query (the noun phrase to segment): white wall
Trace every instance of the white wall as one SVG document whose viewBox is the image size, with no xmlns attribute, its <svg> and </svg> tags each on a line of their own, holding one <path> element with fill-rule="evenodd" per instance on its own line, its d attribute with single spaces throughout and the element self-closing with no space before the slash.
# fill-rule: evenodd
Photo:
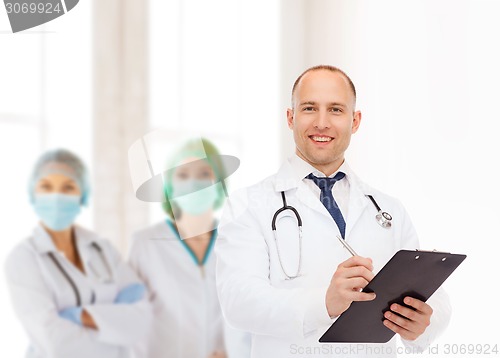
<svg viewBox="0 0 500 358">
<path fill-rule="evenodd" d="M 212 140 L 222 153 L 240 158 L 240 167 L 229 179 L 229 191 L 251 184 L 271 174 L 279 164 L 280 158 L 279 97 L 280 61 L 279 23 L 280 9 L 278 1 L 270 2 L 266 0 L 250 1 L 218 0 L 214 1 L 186 0 L 167 1 L 161 0 L 151 0 L 150 7 L 150 115 L 151 130 L 163 130 L 170 145 L 174 143 L 178 146 L 180 138 L 204 136 Z M 170 152 L 163 145 L 162 151 L 152 153 L 158 160 L 157 170 L 161 172 Z M 159 205 L 152 202 L 150 209 L 150 221 L 156 221 L 165 217 Z"/>
</svg>

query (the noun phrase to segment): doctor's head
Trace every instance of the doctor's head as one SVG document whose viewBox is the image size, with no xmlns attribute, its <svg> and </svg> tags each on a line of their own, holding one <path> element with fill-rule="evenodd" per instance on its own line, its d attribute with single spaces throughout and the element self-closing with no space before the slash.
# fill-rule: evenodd
<svg viewBox="0 0 500 358">
<path fill-rule="evenodd" d="M 31 175 L 28 188 L 30 200 L 36 213 L 45 227 L 53 231 L 62 231 L 68 229 L 72 224 L 79 213 L 82 205 L 87 205 L 89 193 L 89 183 L 87 170 L 81 159 L 71 152 L 64 149 L 57 149 L 55 150 L 47 151 L 38 158 Z"/>
<path fill-rule="evenodd" d="M 291 107 L 287 111 L 287 122 L 289 127 L 293 132 L 297 155 L 328 176 L 332 173 L 344 162 L 344 154 L 350 143 L 351 135 L 358 130 L 361 119 L 361 112 L 356 110 L 356 93 L 354 85 L 348 76 L 338 68 L 331 66 L 317 66 L 308 69 L 299 76 L 293 85 Z"/>
<path fill-rule="evenodd" d="M 200 215 L 212 211 L 221 207 L 225 198 L 225 194 L 220 182 L 226 178 L 226 171 L 220 157 L 219 152 L 213 143 L 206 139 L 202 138 L 188 141 L 175 153 L 169 162 L 168 168 L 173 168 L 167 171 L 164 185 L 165 201 L 162 205 L 164 210 L 171 219 L 178 219 L 184 214 L 195 215 Z"/>
</svg>

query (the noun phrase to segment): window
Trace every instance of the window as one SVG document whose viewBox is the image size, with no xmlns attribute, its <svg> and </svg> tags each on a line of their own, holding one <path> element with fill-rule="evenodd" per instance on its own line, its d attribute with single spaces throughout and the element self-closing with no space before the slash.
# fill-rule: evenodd
<svg viewBox="0 0 500 358">
<path fill-rule="evenodd" d="M 256 182 L 275 171 L 280 159 L 279 123 L 284 120 L 284 114 L 280 116 L 279 67 L 280 52 L 279 39 L 279 2 L 218 0 L 209 2 L 199 1 L 174 1 L 150 0 L 150 129 L 161 128 L 171 133 L 172 138 L 204 135 L 213 141 L 223 154 L 236 155 L 241 161 L 240 169 L 229 179 L 229 190 Z M 165 215 L 157 207 L 151 206 L 151 222 Z M 167 160 L 168 153 L 151 153 L 152 158 L 158 157 L 160 162 Z"/>
<path fill-rule="evenodd" d="M 0 44 L 2 51 L 0 62 L 0 135 L 0 160 L 2 164 L 0 194 L 2 201 L 0 208 L 3 235 L 0 241 L 0 263 L 4 263 L 8 254 L 14 246 L 29 235 L 37 219 L 28 201 L 27 183 L 34 161 L 41 152 L 50 148 L 65 147 L 76 152 L 91 168 L 91 41 L 91 2 L 83 1 L 70 13 L 44 25 L 16 34 L 12 34 L 5 13 L 1 11 L 0 28 Z M 13 311 L 2 273 L 0 277 L 0 314 L 3 318 L 2 335 L 11 339 L 3 341 L 0 356 L 23 357 L 28 344 L 25 334 Z M 84 226 L 91 226 L 91 211 L 87 208 L 78 219 Z"/>
</svg>

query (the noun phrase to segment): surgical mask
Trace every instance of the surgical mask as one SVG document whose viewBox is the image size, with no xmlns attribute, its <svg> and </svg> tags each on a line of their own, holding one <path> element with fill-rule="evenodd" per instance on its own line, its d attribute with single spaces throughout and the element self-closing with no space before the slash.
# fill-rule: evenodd
<svg viewBox="0 0 500 358">
<path fill-rule="evenodd" d="M 56 193 L 49 194 L 35 194 L 34 208 L 36 213 L 44 224 L 53 231 L 61 231 L 71 226 L 81 209 L 80 205 L 81 197 L 77 195 L 71 195 Z"/>
<path fill-rule="evenodd" d="M 182 212 L 185 212 L 192 215 L 199 215 L 213 208 L 218 197 L 217 186 L 210 180 L 197 180 L 192 179 L 188 180 L 174 181 L 172 191 L 173 201 L 178 205 Z"/>
</svg>

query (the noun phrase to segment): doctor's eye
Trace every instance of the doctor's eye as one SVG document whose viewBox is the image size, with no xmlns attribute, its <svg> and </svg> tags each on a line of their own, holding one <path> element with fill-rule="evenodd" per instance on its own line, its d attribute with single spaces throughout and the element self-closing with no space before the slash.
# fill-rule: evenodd
<svg viewBox="0 0 500 358">
<path fill-rule="evenodd" d="M 198 179 L 210 179 L 212 178 L 212 174 L 211 170 L 207 169 L 200 171 L 197 176 Z"/>
<path fill-rule="evenodd" d="M 37 185 L 37 190 L 44 192 L 47 192 L 52 191 L 52 185 L 50 183 L 46 182 L 43 182 Z"/>
<path fill-rule="evenodd" d="M 175 178 L 178 179 L 183 180 L 187 180 L 189 177 L 188 173 L 183 171 L 182 171 L 175 173 Z"/>
<path fill-rule="evenodd" d="M 343 113 L 343 110 L 341 108 L 337 107 L 332 107 L 330 110 L 331 112 L 336 113 Z"/>
<path fill-rule="evenodd" d="M 302 111 L 305 112 L 311 112 L 315 110 L 315 108 L 311 106 L 306 107 L 302 108 Z"/>
<path fill-rule="evenodd" d="M 77 186 L 73 184 L 65 184 L 62 189 L 63 189 L 64 192 L 73 192 L 77 190 Z"/>
</svg>

